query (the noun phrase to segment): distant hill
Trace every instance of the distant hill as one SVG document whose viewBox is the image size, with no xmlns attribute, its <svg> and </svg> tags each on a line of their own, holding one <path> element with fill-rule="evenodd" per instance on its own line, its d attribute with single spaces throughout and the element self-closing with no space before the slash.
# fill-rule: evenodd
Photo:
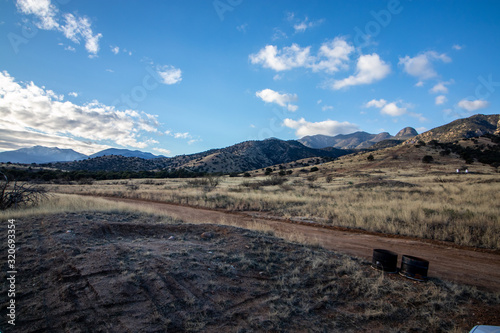
<svg viewBox="0 0 500 333">
<path fill-rule="evenodd" d="M 155 158 L 164 157 L 165 156 L 157 156 L 153 154 L 147 152 L 143 152 L 138 150 L 118 149 L 114 148 L 110 148 L 91 155 L 87 157 L 92 158 L 103 156 L 116 155 L 127 157 L 136 157 L 146 159 L 151 159 Z"/>
<path fill-rule="evenodd" d="M 45 163 L 63 161 L 70 161 L 79 160 L 88 157 L 85 155 L 77 152 L 71 149 L 62 149 L 55 147 L 34 146 L 30 148 L 22 148 L 17 150 L 4 152 L 0 152 L 0 162 L 23 163 L 31 164 L 32 163 Z"/>
<path fill-rule="evenodd" d="M 467 118 L 459 119 L 417 135 L 412 141 L 419 140 L 426 142 L 433 140 L 440 142 L 452 142 L 474 137 L 478 137 L 485 134 L 493 134 L 500 135 L 500 114 L 488 115 L 477 114 Z"/>
<path fill-rule="evenodd" d="M 59 162 L 79 161 L 84 159 L 105 156 L 109 156 L 113 155 L 127 157 L 135 157 L 145 159 L 164 158 L 164 156 L 157 156 L 150 153 L 144 152 L 138 150 L 118 149 L 112 148 L 103 150 L 99 152 L 89 156 L 79 153 L 71 149 L 62 149 L 55 147 L 34 146 L 30 148 L 22 148 L 17 150 L 4 152 L 0 152 L 0 162 L 5 162 L 29 164 L 34 163 L 39 164 Z"/>
<path fill-rule="evenodd" d="M 418 134 L 412 127 L 407 127 L 402 130 L 393 138 L 388 132 L 384 132 L 377 134 L 372 134 L 361 131 L 349 134 L 342 134 L 334 136 L 320 135 L 307 136 L 297 140 L 308 147 L 319 149 L 329 147 L 334 147 L 340 149 L 364 149 L 369 148 L 376 143 L 394 138 L 398 140 L 410 138 Z"/>
<path fill-rule="evenodd" d="M 315 149 L 307 147 L 295 140 L 286 141 L 273 138 L 261 141 L 246 141 L 226 148 L 214 149 L 199 153 L 188 155 L 181 155 L 169 158 L 144 159 L 135 157 L 126 157 L 114 155 L 102 156 L 79 161 L 54 164 L 55 167 L 67 170 L 122 171 L 160 170 L 164 169 L 171 170 L 186 169 L 194 171 L 214 173 L 219 172 L 223 173 L 240 172 L 263 168 L 273 165 L 292 162 L 301 159 L 315 157 L 320 157 L 329 159 L 348 154 L 350 151 L 332 148 L 328 149 Z"/>
</svg>

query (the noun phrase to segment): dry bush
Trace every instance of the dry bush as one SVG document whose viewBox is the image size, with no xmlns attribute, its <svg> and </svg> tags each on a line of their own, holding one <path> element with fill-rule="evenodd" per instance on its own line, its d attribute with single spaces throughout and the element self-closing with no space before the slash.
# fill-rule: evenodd
<svg viewBox="0 0 500 333">
<path fill-rule="evenodd" d="M 41 201 L 47 197 L 47 194 L 45 188 L 34 184 L 24 183 L 19 184 L 15 181 L 12 185 L 7 177 L 7 176 L 0 172 L 0 210 L 5 210 L 11 208 L 15 209 L 27 206 L 36 206 Z"/>
</svg>

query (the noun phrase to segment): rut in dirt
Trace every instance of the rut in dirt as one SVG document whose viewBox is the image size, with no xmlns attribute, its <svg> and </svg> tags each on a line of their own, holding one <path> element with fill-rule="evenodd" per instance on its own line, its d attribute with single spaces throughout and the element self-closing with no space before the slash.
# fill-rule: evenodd
<svg viewBox="0 0 500 333">
<path fill-rule="evenodd" d="M 442 242 L 431 243 L 424 241 L 402 237 L 394 237 L 367 233 L 351 232 L 347 230 L 334 230 L 312 225 L 291 223 L 281 219 L 259 218 L 243 213 L 231 212 L 194 207 L 136 199 L 107 197 L 104 199 L 119 202 L 125 202 L 129 204 L 144 207 L 150 207 L 157 211 L 161 211 L 186 222 L 199 223 L 227 224 L 235 226 L 247 227 L 256 223 L 270 228 L 280 234 L 286 234 L 299 237 L 304 241 L 320 245 L 325 248 L 365 259 L 371 261 L 373 249 L 381 248 L 392 251 L 398 254 L 398 265 L 400 265 L 402 255 L 409 255 L 424 258 L 430 262 L 428 276 L 463 284 L 474 286 L 491 291 L 500 291 L 500 256 L 497 251 L 487 251 L 470 248 L 460 248 L 454 244 Z"/>
</svg>

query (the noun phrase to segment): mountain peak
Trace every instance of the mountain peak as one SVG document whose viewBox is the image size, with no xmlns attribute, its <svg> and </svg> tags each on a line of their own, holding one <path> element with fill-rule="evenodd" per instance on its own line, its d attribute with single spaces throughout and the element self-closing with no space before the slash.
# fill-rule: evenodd
<svg viewBox="0 0 500 333">
<path fill-rule="evenodd" d="M 395 135 L 394 139 L 408 139 L 418 135 L 418 133 L 414 128 L 410 127 L 406 127 L 401 130 Z"/>
</svg>

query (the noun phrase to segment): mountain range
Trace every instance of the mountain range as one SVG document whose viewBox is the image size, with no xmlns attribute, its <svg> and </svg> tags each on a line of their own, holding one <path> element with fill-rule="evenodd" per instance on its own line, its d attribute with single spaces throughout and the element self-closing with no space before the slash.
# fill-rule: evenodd
<svg viewBox="0 0 500 333">
<path fill-rule="evenodd" d="M 394 137 L 389 134 L 390 133 L 384 132 L 377 134 L 372 134 L 361 131 L 349 134 L 341 134 L 334 136 L 320 135 L 306 136 L 298 140 L 300 142 L 306 146 L 312 148 L 319 148 L 333 147 L 341 149 L 366 149 L 381 141 L 388 140 L 405 140 L 418 135 L 417 131 L 411 127 L 407 127 L 399 131 Z"/>
<path fill-rule="evenodd" d="M 55 147 L 34 146 L 29 148 L 22 148 L 14 151 L 0 152 L 0 162 L 6 163 L 5 162 L 29 164 L 34 163 L 40 164 L 56 162 L 64 162 L 75 161 L 109 155 L 117 155 L 127 157 L 136 157 L 145 159 L 161 158 L 165 156 L 157 156 L 150 153 L 134 150 L 109 148 L 88 156 L 77 152 L 71 149 L 62 149 Z"/>
<path fill-rule="evenodd" d="M 461 139 L 490 134 L 500 135 L 500 115 L 495 115 L 475 115 L 468 118 L 460 119 L 420 134 L 410 127 L 405 128 L 393 136 L 386 132 L 375 134 L 360 132 L 344 135 L 330 136 L 320 135 L 308 136 L 298 140 L 281 140 L 274 138 L 258 141 L 246 141 L 225 148 L 215 149 L 188 155 L 181 155 L 169 158 L 142 152 L 123 149 L 108 149 L 89 156 L 78 153 L 70 149 L 49 148 L 38 146 L 0 153 L 0 162 L 25 163 L 52 163 L 52 167 L 65 170 L 114 171 L 171 170 L 185 169 L 194 171 L 211 173 L 216 172 L 226 173 L 241 172 L 265 168 L 269 166 L 288 163 L 304 159 L 316 158 L 315 162 L 332 159 L 354 152 L 358 149 L 381 149 L 403 143 L 415 143 L 419 141 L 427 142 L 434 140 L 441 142 L 454 142 Z"/>
<path fill-rule="evenodd" d="M 169 158 L 144 159 L 135 157 L 127 157 L 114 155 L 102 156 L 78 161 L 53 163 L 52 166 L 59 169 L 70 170 L 113 171 L 171 170 L 186 169 L 199 172 L 219 173 L 227 173 L 240 172 L 263 168 L 272 165 L 287 163 L 307 158 L 333 159 L 354 152 L 350 150 L 345 150 L 333 148 L 323 149 L 316 149 L 307 147 L 295 140 L 286 141 L 274 138 L 258 141 L 247 141 L 224 148 L 208 150 L 204 152 L 187 155 L 181 155 Z"/>
</svg>

